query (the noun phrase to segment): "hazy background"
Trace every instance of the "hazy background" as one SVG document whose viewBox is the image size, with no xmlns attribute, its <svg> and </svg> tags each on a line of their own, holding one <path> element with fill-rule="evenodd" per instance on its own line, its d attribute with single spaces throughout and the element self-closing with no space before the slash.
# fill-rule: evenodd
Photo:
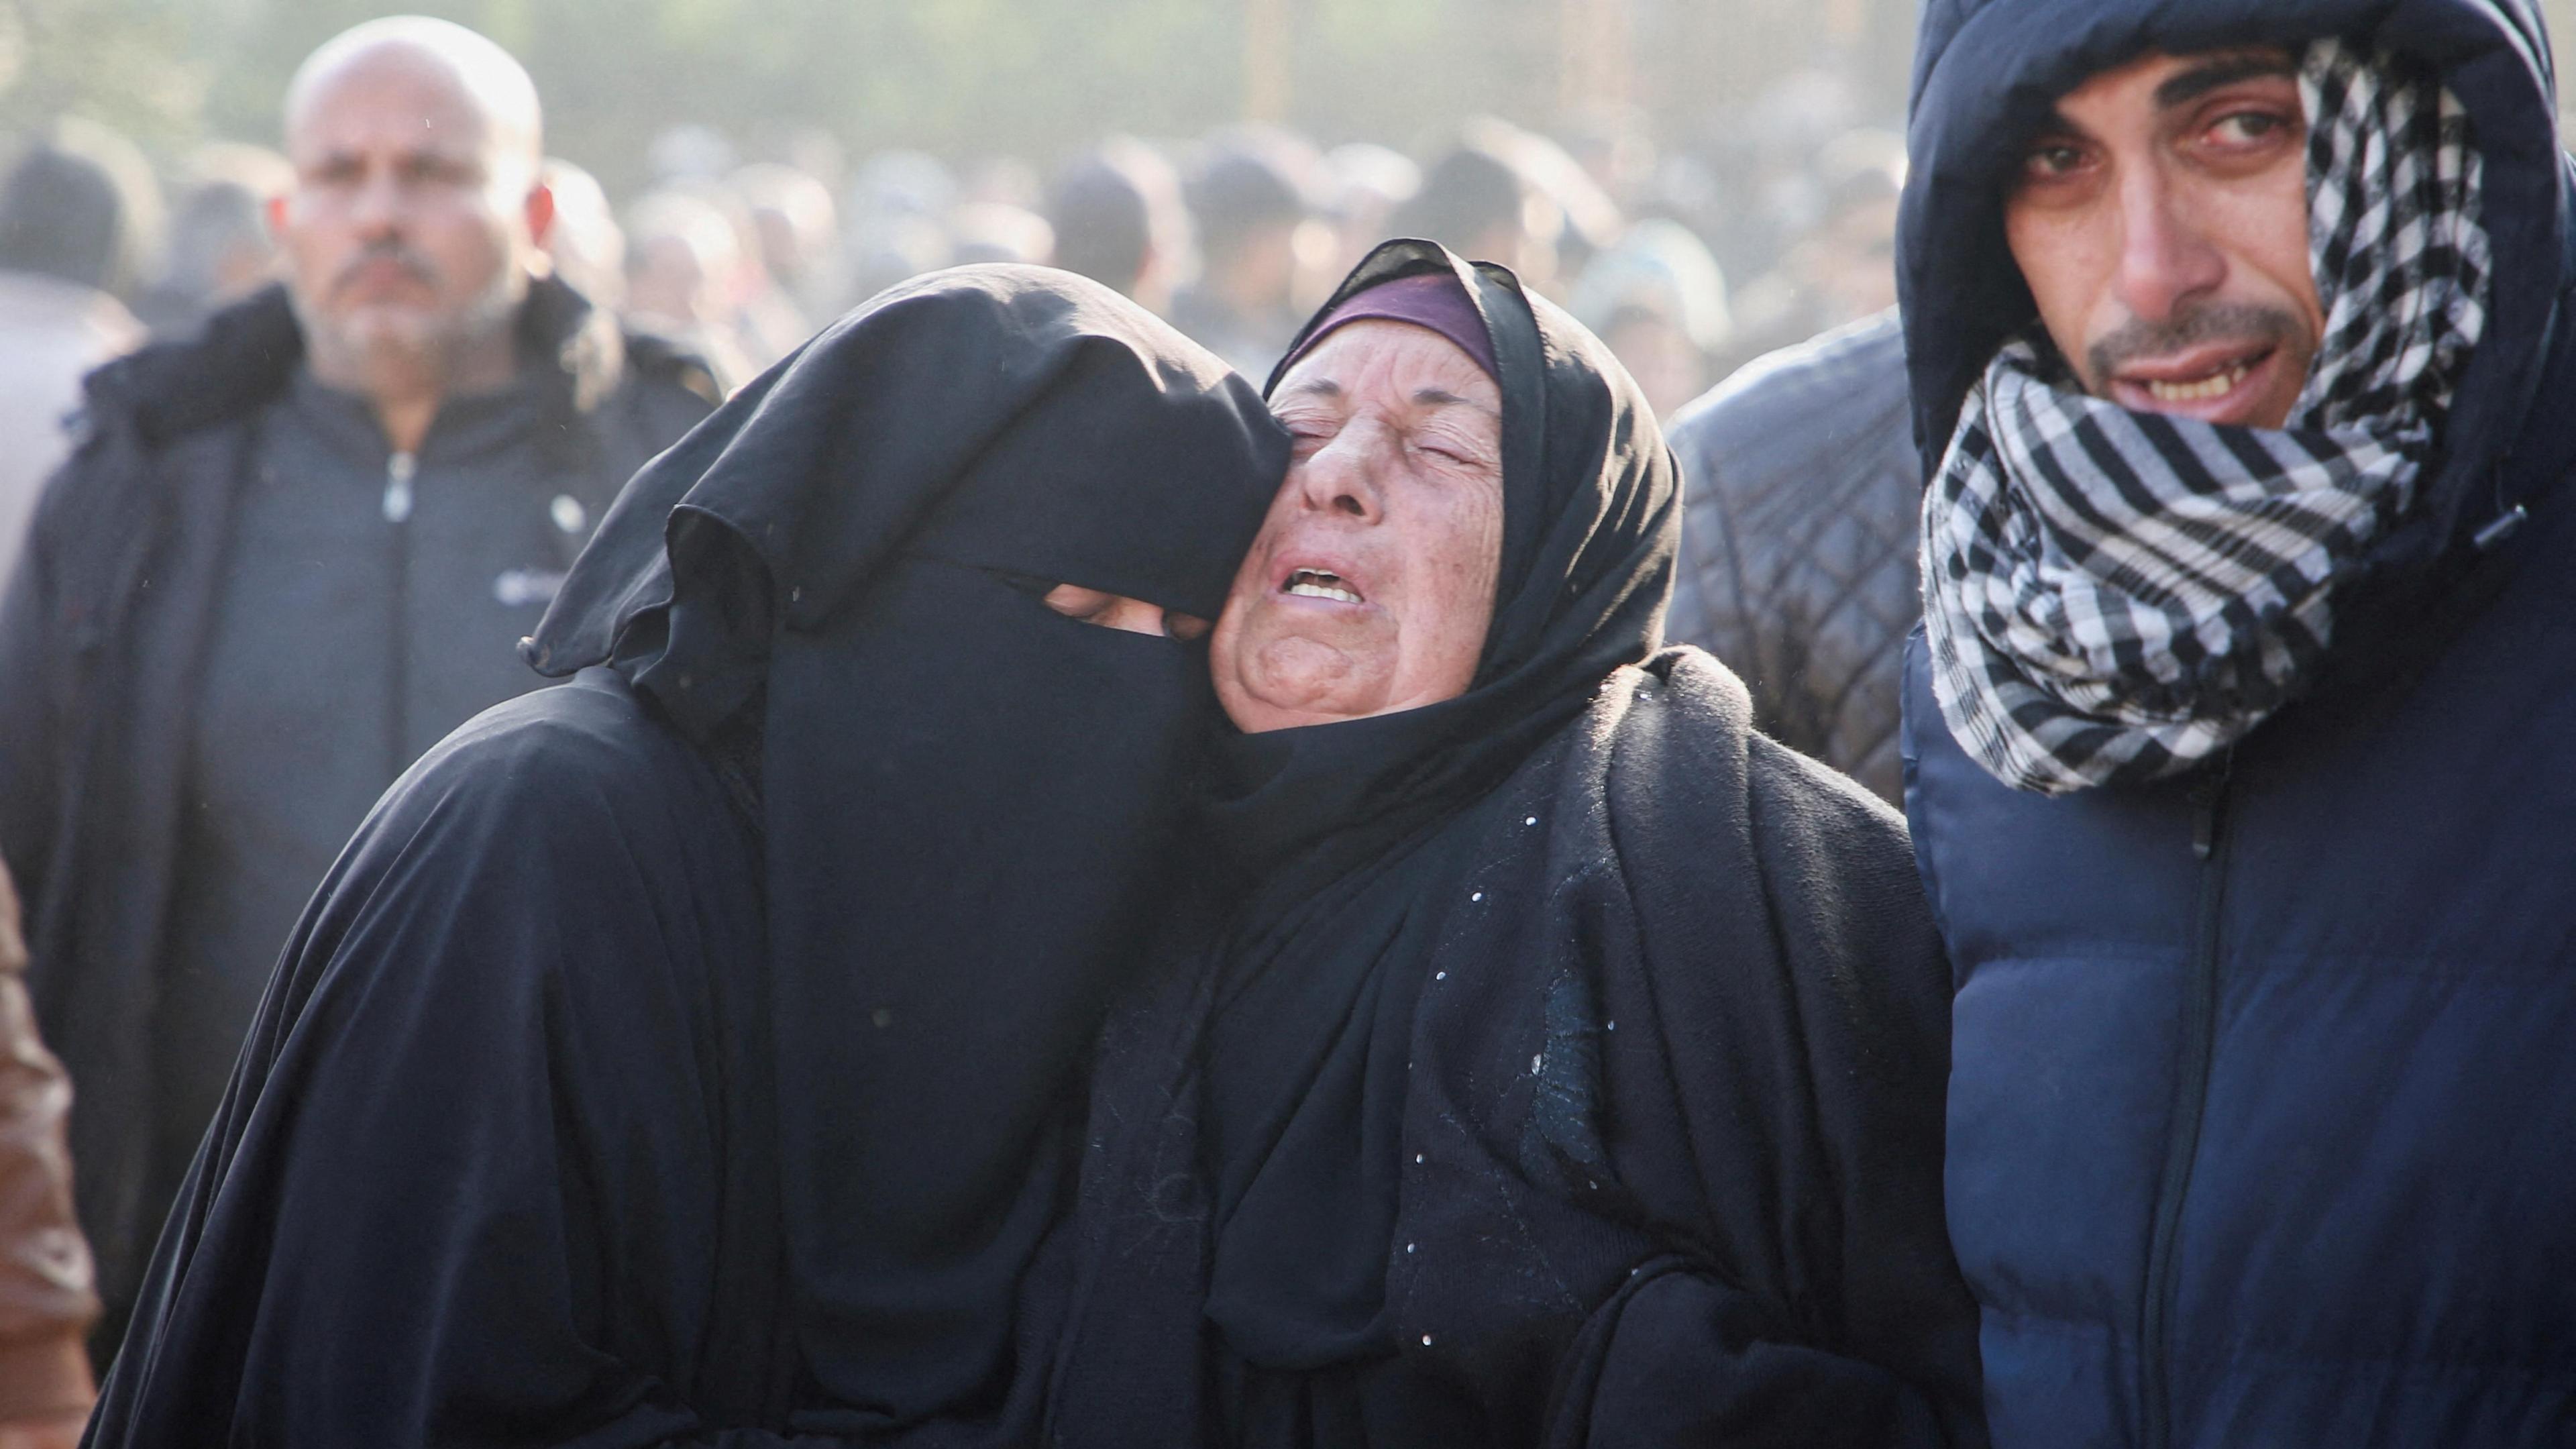
<svg viewBox="0 0 2576 1449">
<path fill-rule="evenodd" d="M 1632 104 L 1677 143 L 1732 124 L 1741 101 L 1791 70 L 1824 65 L 1849 74 L 1882 123 L 1900 117 L 1913 14 L 1909 0 L 904 0 L 472 0 L 415 7 L 480 29 L 527 62 L 549 106 L 553 149 L 592 169 L 615 190 L 644 182 L 646 140 L 676 120 L 716 123 L 750 152 L 789 145 L 797 132 L 817 129 L 854 154 L 892 146 L 920 148 L 956 163 L 1003 151 L 1044 165 L 1103 131 L 1180 136 L 1243 117 L 1287 122 L 1327 145 L 1363 137 L 1409 150 L 1474 112 L 1544 129 L 1575 112 Z M 358 0 L 0 0 L 0 126 L 25 127 L 72 109 L 117 126 L 152 148 L 212 137 L 274 143 L 276 97 L 296 62 L 324 37 L 390 7 Z"/>
<path fill-rule="evenodd" d="M 1736 106 L 1790 70 L 1822 64 L 1848 73 L 1881 123 L 1900 118 L 1914 17 L 1907 0 L 863 0 L 472 0 L 415 7 L 480 28 L 523 56 L 548 99 L 557 149 L 619 186 L 643 181 L 642 140 L 677 118 L 716 121 L 753 147 L 814 127 L 859 152 L 899 144 L 962 161 L 991 150 L 1044 160 L 1106 130 L 1178 135 L 1247 116 L 1291 123 L 1325 143 L 1366 137 L 1402 147 L 1475 111 L 1542 128 L 1584 108 L 1633 103 L 1676 142 L 1731 123 Z M 22 127 L 71 108 L 119 126 L 151 147 L 217 136 L 273 142 L 276 93 L 298 59 L 324 37 L 388 7 L 356 0 L 0 0 L 0 127 Z M 2576 27 L 2576 0 L 2548 0 L 2554 33 Z"/>
<path fill-rule="evenodd" d="M 736 383 L 845 307 L 901 276 L 957 260 L 1057 261 L 1126 289 L 1252 375 L 1262 375 L 1298 319 L 1375 237 L 1404 231 L 1503 261 L 1604 335 L 1666 414 L 1756 355 L 1881 310 L 1894 301 L 1892 238 L 1916 0 L 430 0 L 418 9 L 474 26 L 523 58 L 547 106 L 548 151 L 597 177 L 588 208 L 558 229 L 557 264 L 596 298 L 700 347 Z M 277 189 L 276 159 L 222 143 L 275 146 L 283 84 L 320 40 L 389 8 L 377 0 L 0 0 L 0 161 L 34 138 L 139 157 L 132 267 L 120 292 L 155 334 L 174 335 L 264 273 L 243 198 Z M 1153 274 L 1134 285 L 1087 266 L 1056 189 L 1070 173 L 1121 148 L 1123 173 L 1155 201 Z M 1502 165 L 1528 208 L 1499 231 L 1472 175 L 1444 165 L 1465 149 Z M 2549 0 L 2559 30 L 2576 25 L 2576 0 Z"/>
</svg>

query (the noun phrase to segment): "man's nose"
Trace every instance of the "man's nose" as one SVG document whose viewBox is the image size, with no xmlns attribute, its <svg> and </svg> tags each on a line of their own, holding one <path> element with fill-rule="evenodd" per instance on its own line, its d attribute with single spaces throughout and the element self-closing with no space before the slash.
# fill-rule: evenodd
<svg viewBox="0 0 2576 1449">
<path fill-rule="evenodd" d="M 2159 166 L 2130 167 L 2120 181 L 2118 202 L 2122 234 L 2115 288 L 2116 298 L 2129 313 L 2150 324 L 2169 320 L 2195 300 L 2215 290 L 2226 277 L 2226 256 L 2212 244 L 2193 212 L 2188 196 Z"/>
<path fill-rule="evenodd" d="M 369 173 L 356 188 L 351 201 L 350 217 L 362 234 L 372 237 L 399 231 L 406 204 L 401 182 L 387 170 L 378 169 Z"/>
<path fill-rule="evenodd" d="M 1353 422 L 1291 471 L 1304 505 L 1311 510 L 1336 513 L 1366 522 L 1377 522 L 1383 513 L 1379 474 L 1394 443 L 1383 428 Z"/>
</svg>

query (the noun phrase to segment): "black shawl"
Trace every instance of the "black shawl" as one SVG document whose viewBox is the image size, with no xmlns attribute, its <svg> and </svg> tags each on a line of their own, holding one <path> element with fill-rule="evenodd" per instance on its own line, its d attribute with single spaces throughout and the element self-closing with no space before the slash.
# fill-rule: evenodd
<svg viewBox="0 0 2576 1449">
<path fill-rule="evenodd" d="M 1700 708 L 1658 717 L 1634 709 L 1666 596 L 1674 501 L 1672 464 L 1634 387 L 1587 333 L 1490 266 L 1469 270 L 1427 243 L 1392 243 L 1342 289 L 1429 266 L 1459 267 L 1492 328 L 1504 400 L 1506 525 L 1497 613 L 1476 683 L 1459 700 L 1376 719 L 1228 739 L 1208 830 L 1253 879 L 1214 950 L 1113 1025 L 1084 1196 L 1085 1278 L 1053 1409 L 1066 1442 L 1408 1443 L 1683 1442 L 1707 1426 L 1836 1444 L 1938 1438 L 1937 1421 L 1974 1421 L 1973 1319 L 1941 1234 L 1939 1113 L 1946 1058 L 1946 978 L 1897 823 L 1843 786 L 1748 735 L 1739 685 L 1696 653 L 1657 658 L 1654 672 L 1687 680 Z M 1663 1361 L 1639 1368 L 1620 1293 L 1671 1276 L 1650 1303 L 1677 1315 Z M 1435 1265 L 1463 1290 L 1428 1322 L 1419 1274 Z M 1615 1041 L 1603 1002 L 1638 1002 Z"/>
<path fill-rule="evenodd" d="M 1416 845 L 1467 802 L 1488 791 L 1587 703 L 1611 668 L 1645 658 L 1658 643 L 1677 528 L 1677 476 L 1648 409 L 1597 341 L 1499 266 L 1469 266 L 1430 242 L 1383 245 L 1346 280 L 1316 320 L 1354 294 L 1396 277 L 1443 268 L 1458 276 L 1487 322 L 1502 395 L 1504 525 L 1494 617 L 1471 689 L 1459 698 L 1395 715 L 1221 739 L 1219 792 L 1205 811 L 1213 840 L 1257 883 L 1233 927 L 1207 1052 L 1224 1067 L 1209 1076 L 1218 1221 L 1209 1315 L 1253 1361 L 1300 1366 L 1338 1360 L 1379 1339 L 1383 1246 L 1398 1189 L 1393 1151 L 1353 1151 L 1355 1143 L 1387 1143 L 1402 1088 L 1400 1041 L 1425 951 L 1417 906 L 1457 862 Z"/>
<path fill-rule="evenodd" d="M 227 1423 L 260 1444 L 642 1442 L 733 1427 L 873 1437 L 990 1411 L 1012 1375 L 1014 1294 L 1063 1198 L 1083 1063 L 1122 951 L 1161 880 L 1208 699 L 1201 662 L 1184 645 L 1060 618 L 1037 597 L 1061 580 L 1212 615 L 1284 464 L 1286 441 L 1241 378 L 1120 297 L 1061 272 L 989 266 L 944 273 L 883 295 L 762 377 L 629 484 L 525 653 L 545 673 L 596 670 L 469 724 L 390 791 L 305 916 L 169 1231 L 101 1419 L 100 1444 L 172 1442 L 169 1425 Z"/>
</svg>

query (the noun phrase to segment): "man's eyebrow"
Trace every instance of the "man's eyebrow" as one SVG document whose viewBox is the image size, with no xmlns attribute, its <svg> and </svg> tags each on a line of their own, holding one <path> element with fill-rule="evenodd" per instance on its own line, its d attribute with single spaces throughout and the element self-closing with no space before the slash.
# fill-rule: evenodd
<svg viewBox="0 0 2576 1449">
<path fill-rule="evenodd" d="M 1291 396 L 1339 397 L 1344 391 L 1338 383 L 1328 378 L 1315 378 L 1288 386 L 1284 391 Z"/>
<path fill-rule="evenodd" d="M 2160 109 L 2181 106 L 2223 86 L 2255 77 L 2295 75 L 2297 66 L 2285 52 L 2263 49 L 2220 54 L 2166 79 L 2155 89 L 2154 102 Z"/>
<path fill-rule="evenodd" d="M 2028 147 L 2034 151 L 2043 145 L 2054 142 L 2086 139 L 2086 133 L 2060 111 L 2053 110 L 2031 136 Z"/>
</svg>

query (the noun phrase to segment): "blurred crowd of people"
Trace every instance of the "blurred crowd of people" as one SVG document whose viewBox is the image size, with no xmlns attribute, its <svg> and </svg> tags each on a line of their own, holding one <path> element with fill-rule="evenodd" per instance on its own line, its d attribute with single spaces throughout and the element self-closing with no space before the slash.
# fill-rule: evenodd
<svg viewBox="0 0 2576 1449">
<path fill-rule="evenodd" d="M 724 138 L 705 127 L 675 127 L 650 148 L 654 185 L 619 209 L 587 177 L 559 161 L 557 256 L 577 285 L 698 346 L 736 379 L 778 357 L 821 322 L 888 285 L 942 265 L 979 261 L 1048 262 L 1107 283 L 1154 310 L 1258 380 L 1326 289 L 1381 239 L 1421 235 L 1508 265 L 1607 339 L 1667 414 L 1748 359 L 1893 305 L 1892 243 L 1904 153 L 1898 136 L 1854 123 L 1861 109 L 1839 80 L 1805 72 L 1782 84 L 1773 121 L 1724 154 L 1659 154 L 1642 116 L 1605 113 L 1556 137 L 1481 116 L 1416 156 L 1366 141 L 1325 148 L 1284 127 L 1236 125 L 1184 143 L 1109 136 L 1047 171 L 1012 157 L 955 169 L 922 152 L 886 151 L 846 166 L 822 143 L 795 160 L 741 163 Z"/>
<path fill-rule="evenodd" d="M 506 643 L 533 629 L 572 556 L 635 465 L 846 310 L 906 278 L 965 262 L 1047 262 L 1114 287 L 1260 382 L 1340 277 L 1384 238 L 1416 235 L 1508 266 L 1607 340 L 1666 418 L 1752 357 L 1894 306 L 1893 233 L 1903 148 L 1833 76 L 1799 73 L 1744 109 L 1754 117 L 1725 148 L 1660 149 L 1641 114 L 1602 112 L 1549 135 L 1484 116 L 1410 152 L 1247 123 L 1182 140 L 1109 135 L 1044 165 L 1006 156 L 957 165 L 915 150 L 852 157 L 819 135 L 753 155 L 710 126 L 678 123 L 647 142 L 624 188 L 542 148 L 524 73 L 480 37 L 420 26 L 374 39 L 410 62 L 319 53 L 288 103 L 283 150 L 229 140 L 157 158 L 106 126 L 66 117 L 0 157 L 0 583 L 12 584 L 7 667 L 21 681 L 0 790 L 0 851 L 28 904 L 32 1002 L 58 1052 L 4 1116 L 44 1153 L 61 1153 L 64 1072 L 83 1089 L 69 1135 L 97 1298 L 59 1171 L 23 1231 L 72 1243 L 40 1274 L 46 1394 L 0 1403 L 0 1449 L 25 1417 L 86 1407 L 89 1375 L 72 1339 L 104 1307 L 95 1346 L 115 1342 L 150 1240 L 216 1100 L 278 940 L 368 802 L 446 729 L 530 684 Z M 164 932 L 120 932 L 90 900 L 171 899 Z M 361 87 L 332 77 L 351 66 L 393 67 Z M 314 658 L 391 661 L 378 670 L 308 667 Z"/>
<path fill-rule="evenodd" d="M 1111 135 L 1048 168 L 1007 156 L 956 167 L 919 151 L 886 150 L 851 161 L 828 139 L 812 135 L 789 156 L 749 159 L 712 127 L 676 124 L 646 146 L 644 188 L 619 198 L 573 160 L 549 161 L 556 221 L 545 243 L 557 272 L 588 297 L 705 358 L 726 387 L 738 386 L 846 309 L 886 286 L 941 266 L 978 261 L 1049 262 L 1108 283 L 1157 312 L 1258 380 L 1332 281 L 1382 238 L 1415 234 L 1509 265 L 1607 339 L 1666 416 L 1749 359 L 1893 305 L 1893 218 L 1904 165 L 1901 139 L 1865 125 L 1851 86 L 1823 72 L 1784 79 L 1727 147 L 1660 152 L 1642 115 L 1605 111 L 1552 136 L 1484 116 L 1414 154 L 1363 141 L 1325 148 L 1284 127 L 1237 125 L 1181 142 Z M 0 561 L 52 465 L 81 372 L 149 337 L 179 337 L 277 272 L 267 206 L 290 182 L 286 159 L 264 147 L 222 141 L 156 169 L 132 143 L 95 123 L 69 120 L 22 143 L 0 200 L 0 326 L 14 378 L 0 426 L 14 444 L 0 463 Z"/>
</svg>

